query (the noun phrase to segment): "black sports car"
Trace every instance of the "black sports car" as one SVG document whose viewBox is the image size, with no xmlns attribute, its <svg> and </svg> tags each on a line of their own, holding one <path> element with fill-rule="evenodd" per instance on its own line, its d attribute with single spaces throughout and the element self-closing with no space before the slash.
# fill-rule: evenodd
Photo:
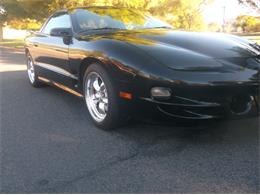
<svg viewBox="0 0 260 195">
<path fill-rule="evenodd" d="M 257 44 L 236 36 L 217 33 L 201 33 L 177 31 L 173 30 L 171 26 L 142 12 L 123 8 L 105 7 L 85 7 L 58 11 L 49 18 L 39 32 L 32 33 L 25 41 L 29 80 L 34 87 L 38 87 L 45 83 L 54 85 L 78 96 L 84 97 L 90 115 L 96 125 L 105 129 L 113 128 L 124 122 L 131 116 L 145 116 L 168 119 L 208 119 L 224 117 L 230 115 L 247 115 L 253 108 L 258 106 L 258 99 L 260 79 L 260 48 Z"/>
</svg>

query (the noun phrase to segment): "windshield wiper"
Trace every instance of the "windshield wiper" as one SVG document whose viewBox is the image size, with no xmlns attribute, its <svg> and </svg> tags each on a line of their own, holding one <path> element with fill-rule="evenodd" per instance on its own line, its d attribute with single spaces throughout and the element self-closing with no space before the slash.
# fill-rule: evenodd
<svg viewBox="0 0 260 195">
<path fill-rule="evenodd" d="M 145 28 L 142 29 L 156 29 L 160 28 L 169 29 L 173 29 L 171 27 L 165 26 L 159 26 L 161 27 L 157 27 Z"/>
<path fill-rule="evenodd" d="M 90 31 L 104 30 L 124 30 L 121 28 L 115 28 L 109 27 L 105 27 L 103 28 L 89 29 L 82 30 L 78 32 L 78 34 Z"/>
</svg>

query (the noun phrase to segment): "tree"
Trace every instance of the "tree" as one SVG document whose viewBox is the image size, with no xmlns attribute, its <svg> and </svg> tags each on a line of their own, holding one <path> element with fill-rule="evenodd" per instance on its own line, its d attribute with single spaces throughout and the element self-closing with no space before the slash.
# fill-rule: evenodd
<svg viewBox="0 0 260 195">
<path fill-rule="evenodd" d="M 130 0 L 62 0 L 0 0 L 0 6 L 5 10 L 5 14 L 0 14 L 0 33 L 4 23 L 7 23 L 13 25 L 17 28 L 29 28 L 28 25 L 35 26 L 31 21 L 37 20 L 38 23 L 46 19 L 46 17 L 56 10 L 81 6 L 94 6 L 98 5 L 113 6 L 118 6 L 130 8 L 134 8 L 151 12 L 153 16 L 154 15 L 166 21 L 171 24 L 175 27 L 187 30 L 203 30 L 205 26 L 201 12 L 203 8 L 214 0 Z"/>
<path fill-rule="evenodd" d="M 234 25 L 237 28 L 241 28 L 244 33 L 247 32 L 255 32 L 260 30 L 260 20 L 259 18 L 252 16 L 242 15 L 237 17 L 235 22 Z"/>
<path fill-rule="evenodd" d="M 49 5 L 50 13 L 58 9 L 75 7 L 80 6 L 106 5 L 107 6 L 117 6 L 131 8 L 135 8 L 148 11 L 159 18 L 163 19 L 174 26 L 174 27 L 189 30 L 203 30 L 205 27 L 203 19 L 201 12 L 205 6 L 212 2 L 214 0 L 153 0 L 130 0 L 132 1 L 126 0 L 53 0 Z"/>
<path fill-rule="evenodd" d="M 6 15 L 6 12 L 2 6 L 0 6 L 0 41 L 4 40 L 3 39 L 3 25 L 4 19 Z"/>
<path fill-rule="evenodd" d="M 221 27 L 219 23 L 215 22 L 210 22 L 212 23 L 208 24 L 208 30 L 212 32 L 220 32 L 221 31 Z"/>
<path fill-rule="evenodd" d="M 46 13 L 48 13 L 48 5 L 52 0 L 0 0 L 0 7 L 2 11 L 0 13 L 0 40 L 4 39 L 3 38 L 3 34 L 2 33 L 3 29 L 3 25 L 8 22 L 15 20 L 19 20 L 21 21 L 25 19 L 34 19 L 38 20 L 38 21 L 43 19 L 47 16 Z"/>
<path fill-rule="evenodd" d="M 205 6 L 206 6 L 212 2 L 212 0 L 191 0 L 193 1 L 187 0 L 166 0 L 158 6 L 157 7 L 150 9 L 153 14 L 165 19 L 168 23 L 172 24 L 175 28 L 179 28 L 187 30 L 204 30 L 205 26 L 203 18 L 202 13 L 201 13 Z"/>
<path fill-rule="evenodd" d="M 246 7 L 247 7 L 257 12 L 258 13 L 260 13 L 260 1 L 258 0 L 238 0 L 238 2 Z"/>
</svg>

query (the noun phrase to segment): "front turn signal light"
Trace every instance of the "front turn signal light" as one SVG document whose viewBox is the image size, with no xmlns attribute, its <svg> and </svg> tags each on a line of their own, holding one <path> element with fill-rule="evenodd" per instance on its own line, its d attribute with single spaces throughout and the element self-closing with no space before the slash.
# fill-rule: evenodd
<svg viewBox="0 0 260 195">
<path fill-rule="evenodd" d="M 124 92 L 120 92 L 119 95 L 120 97 L 126 99 L 131 100 L 132 98 L 132 94 L 130 93 Z"/>
</svg>

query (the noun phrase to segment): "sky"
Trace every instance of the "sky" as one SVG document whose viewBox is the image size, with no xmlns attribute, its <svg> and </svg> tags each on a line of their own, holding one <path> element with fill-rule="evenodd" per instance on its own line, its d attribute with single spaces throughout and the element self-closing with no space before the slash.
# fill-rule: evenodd
<svg viewBox="0 0 260 195">
<path fill-rule="evenodd" d="M 239 15 L 243 14 L 248 15 L 257 15 L 257 14 L 252 12 L 252 10 L 250 10 L 239 4 L 237 0 L 214 0 L 214 2 L 205 9 L 203 13 L 204 19 L 206 22 L 207 23 L 216 22 L 220 24 L 223 24 L 223 12 L 224 8 L 222 7 L 225 7 L 225 20 L 228 21 L 234 19 Z"/>
</svg>

